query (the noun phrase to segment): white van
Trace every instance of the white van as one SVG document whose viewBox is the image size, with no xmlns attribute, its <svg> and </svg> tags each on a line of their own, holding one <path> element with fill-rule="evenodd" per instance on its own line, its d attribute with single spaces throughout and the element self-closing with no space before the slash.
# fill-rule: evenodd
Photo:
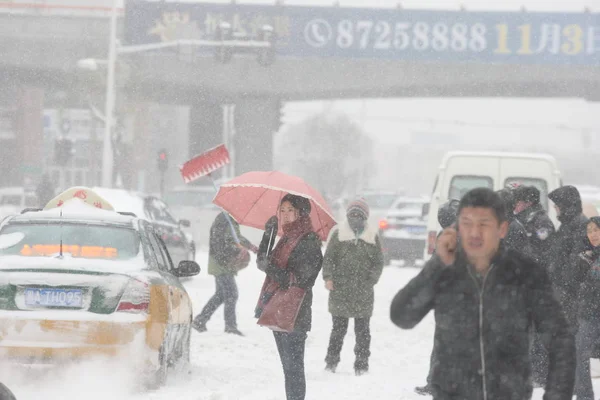
<svg viewBox="0 0 600 400">
<path fill-rule="evenodd" d="M 426 245 L 424 251 L 424 260 L 428 259 L 434 251 L 437 235 L 441 228 L 437 220 L 438 208 L 450 199 L 459 199 L 469 190 L 479 187 L 485 187 L 495 190 L 499 190 L 514 182 L 537 187 L 541 193 L 540 199 L 544 208 L 549 211 L 549 216 L 557 227 L 558 223 L 554 207 L 549 206 L 548 193 L 561 186 L 561 178 L 555 158 L 547 154 L 531 153 L 487 152 L 447 152 L 442 161 L 434 185 L 428 216 Z"/>
</svg>

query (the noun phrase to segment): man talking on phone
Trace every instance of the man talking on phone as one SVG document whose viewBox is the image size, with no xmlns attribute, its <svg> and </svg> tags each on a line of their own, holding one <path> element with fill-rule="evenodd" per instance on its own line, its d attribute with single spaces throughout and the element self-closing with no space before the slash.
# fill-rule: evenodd
<svg viewBox="0 0 600 400">
<path fill-rule="evenodd" d="M 575 342 L 561 308 L 553 294 L 551 284 L 545 269 L 530 259 L 512 250 L 505 250 L 500 242 L 507 232 L 508 226 L 503 202 L 497 193 L 485 188 L 477 188 L 468 192 L 461 200 L 458 209 L 457 225 L 444 230 L 437 240 L 436 253 L 419 274 L 396 295 L 391 304 L 391 320 L 402 329 L 412 329 L 433 309 L 435 318 L 436 363 L 432 366 L 431 387 L 434 400 L 525 400 L 531 398 L 532 392 L 529 352 L 531 325 L 535 325 L 550 355 L 550 362 L 544 400 L 571 400 L 575 377 Z"/>
</svg>

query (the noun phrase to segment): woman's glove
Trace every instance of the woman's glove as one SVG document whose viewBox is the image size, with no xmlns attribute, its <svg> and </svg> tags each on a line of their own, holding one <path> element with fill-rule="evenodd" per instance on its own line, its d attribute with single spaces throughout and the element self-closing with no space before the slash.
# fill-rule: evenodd
<svg viewBox="0 0 600 400">
<path fill-rule="evenodd" d="M 277 232 L 278 228 L 278 220 L 276 216 L 272 216 L 266 223 L 265 226 L 265 232 L 267 232 L 269 233 L 274 230 L 274 232 Z"/>
</svg>

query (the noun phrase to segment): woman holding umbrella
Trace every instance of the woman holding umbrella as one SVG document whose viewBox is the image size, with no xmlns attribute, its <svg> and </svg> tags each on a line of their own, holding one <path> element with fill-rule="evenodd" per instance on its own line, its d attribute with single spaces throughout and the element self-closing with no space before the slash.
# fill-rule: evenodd
<svg viewBox="0 0 600 400">
<path fill-rule="evenodd" d="M 314 231 L 310 216 L 311 212 L 311 204 L 308 199 L 297 195 L 287 194 L 282 199 L 279 206 L 279 220 L 276 216 L 270 217 L 265 226 L 265 233 L 259 248 L 257 261 L 258 267 L 267 274 L 261 299 L 266 289 L 274 284 L 283 289 L 287 288 L 292 280 L 292 284 L 305 290 L 305 295 L 300 307 L 292 332 L 273 332 L 283 368 L 287 400 L 305 400 L 306 386 L 304 367 L 305 342 L 311 327 L 312 289 L 320 271 L 323 258 L 321 250 L 321 241 L 319 237 Z M 275 247 L 271 249 L 274 237 L 278 230 L 279 221 L 282 225 L 283 235 Z M 261 314 L 259 308 L 256 313 Z"/>
<path fill-rule="evenodd" d="M 252 171 L 237 177 L 221 185 L 213 203 L 227 211 L 239 224 L 265 230 L 257 258 L 258 267 L 267 273 L 256 310 L 259 325 L 272 328 L 283 367 L 287 400 L 304 400 L 306 389 L 304 370 L 304 353 L 307 334 L 311 327 L 312 289 L 321 269 L 322 260 L 321 243 L 326 240 L 331 230 L 336 224 L 331 211 L 322 195 L 300 178 L 275 171 Z M 277 323 L 266 323 L 267 317 L 277 319 Z M 282 237 L 272 250 L 276 236 Z"/>
</svg>

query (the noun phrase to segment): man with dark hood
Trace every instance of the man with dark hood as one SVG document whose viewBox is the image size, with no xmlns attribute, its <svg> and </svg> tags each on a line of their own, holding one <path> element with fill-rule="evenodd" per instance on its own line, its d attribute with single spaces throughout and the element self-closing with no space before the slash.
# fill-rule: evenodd
<svg viewBox="0 0 600 400">
<path fill-rule="evenodd" d="M 559 300 L 573 329 L 577 330 L 577 299 L 580 286 L 585 277 L 585 271 L 579 271 L 579 255 L 587 249 L 586 232 L 588 218 L 583 215 L 581 198 L 577 189 L 572 186 L 563 186 L 551 192 L 549 196 L 556 208 L 558 219 L 561 223 L 560 227 L 552 239 L 551 250 L 550 277 Z"/>
<path fill-rule="evenodd" d="M 370 330 L 370 321 L 374 306 L 374 287 L 378 282 L 383 270 L 384 260 L 377 229 L 368 225 L 369 205 L 361 198 L 349 204 L 346 214 L 347 218 L 331 233 L 323 263 L 323 277 L 326 287 L 329 291 L 329 311 L 332 315 L 333 325 L 325 361 L 327 370 L 334 373 L 340 360 L 340 356 L 350 319 L 354 319 L 354 327 L 356 339 L 354 368 L 357 376 L 368 372 L 369 364 L 371 335 Z"/>
<path fill-rule="evenodd" d="M 447 228 L 437 240 L 436 253 L 427 263 L 419 274 L 397 293 L 391 304 L 390 315 L 392 322 L 403 329 L 412 329 L 433 309 L 435 320 L 436 361 L 432 372 L 431 383 L 434 400 L 526 400 L 532 397 L 529 350 L 530 344 L 530 326 L 535 325 L 550 351 L 550 362 L 544 397 L 548 400 L 568 400 L 572 398 L 575 376 L 575 342 L 559 303 L 555 298 L 547 272 L 533 260 L 516 251 L 504 248 L 501 240 L 509 230 L 504 205 L 498 194 L 487 188 L 478 188 L 470 191 L 461 199 L 456 228 Z"/>
<path fill-rule="evenodd" d="M 514 214 L 516 218 L 525 228 L 527 234 L 532 256 L 539 264 L 547 268 L 550 261 L 549 255 L 551 238 L 555 232 L 555 227 L 547 212 L 540 203 L 540 192 L 535 186 L 522 186 L 514 189 Z"/>
</svg>

